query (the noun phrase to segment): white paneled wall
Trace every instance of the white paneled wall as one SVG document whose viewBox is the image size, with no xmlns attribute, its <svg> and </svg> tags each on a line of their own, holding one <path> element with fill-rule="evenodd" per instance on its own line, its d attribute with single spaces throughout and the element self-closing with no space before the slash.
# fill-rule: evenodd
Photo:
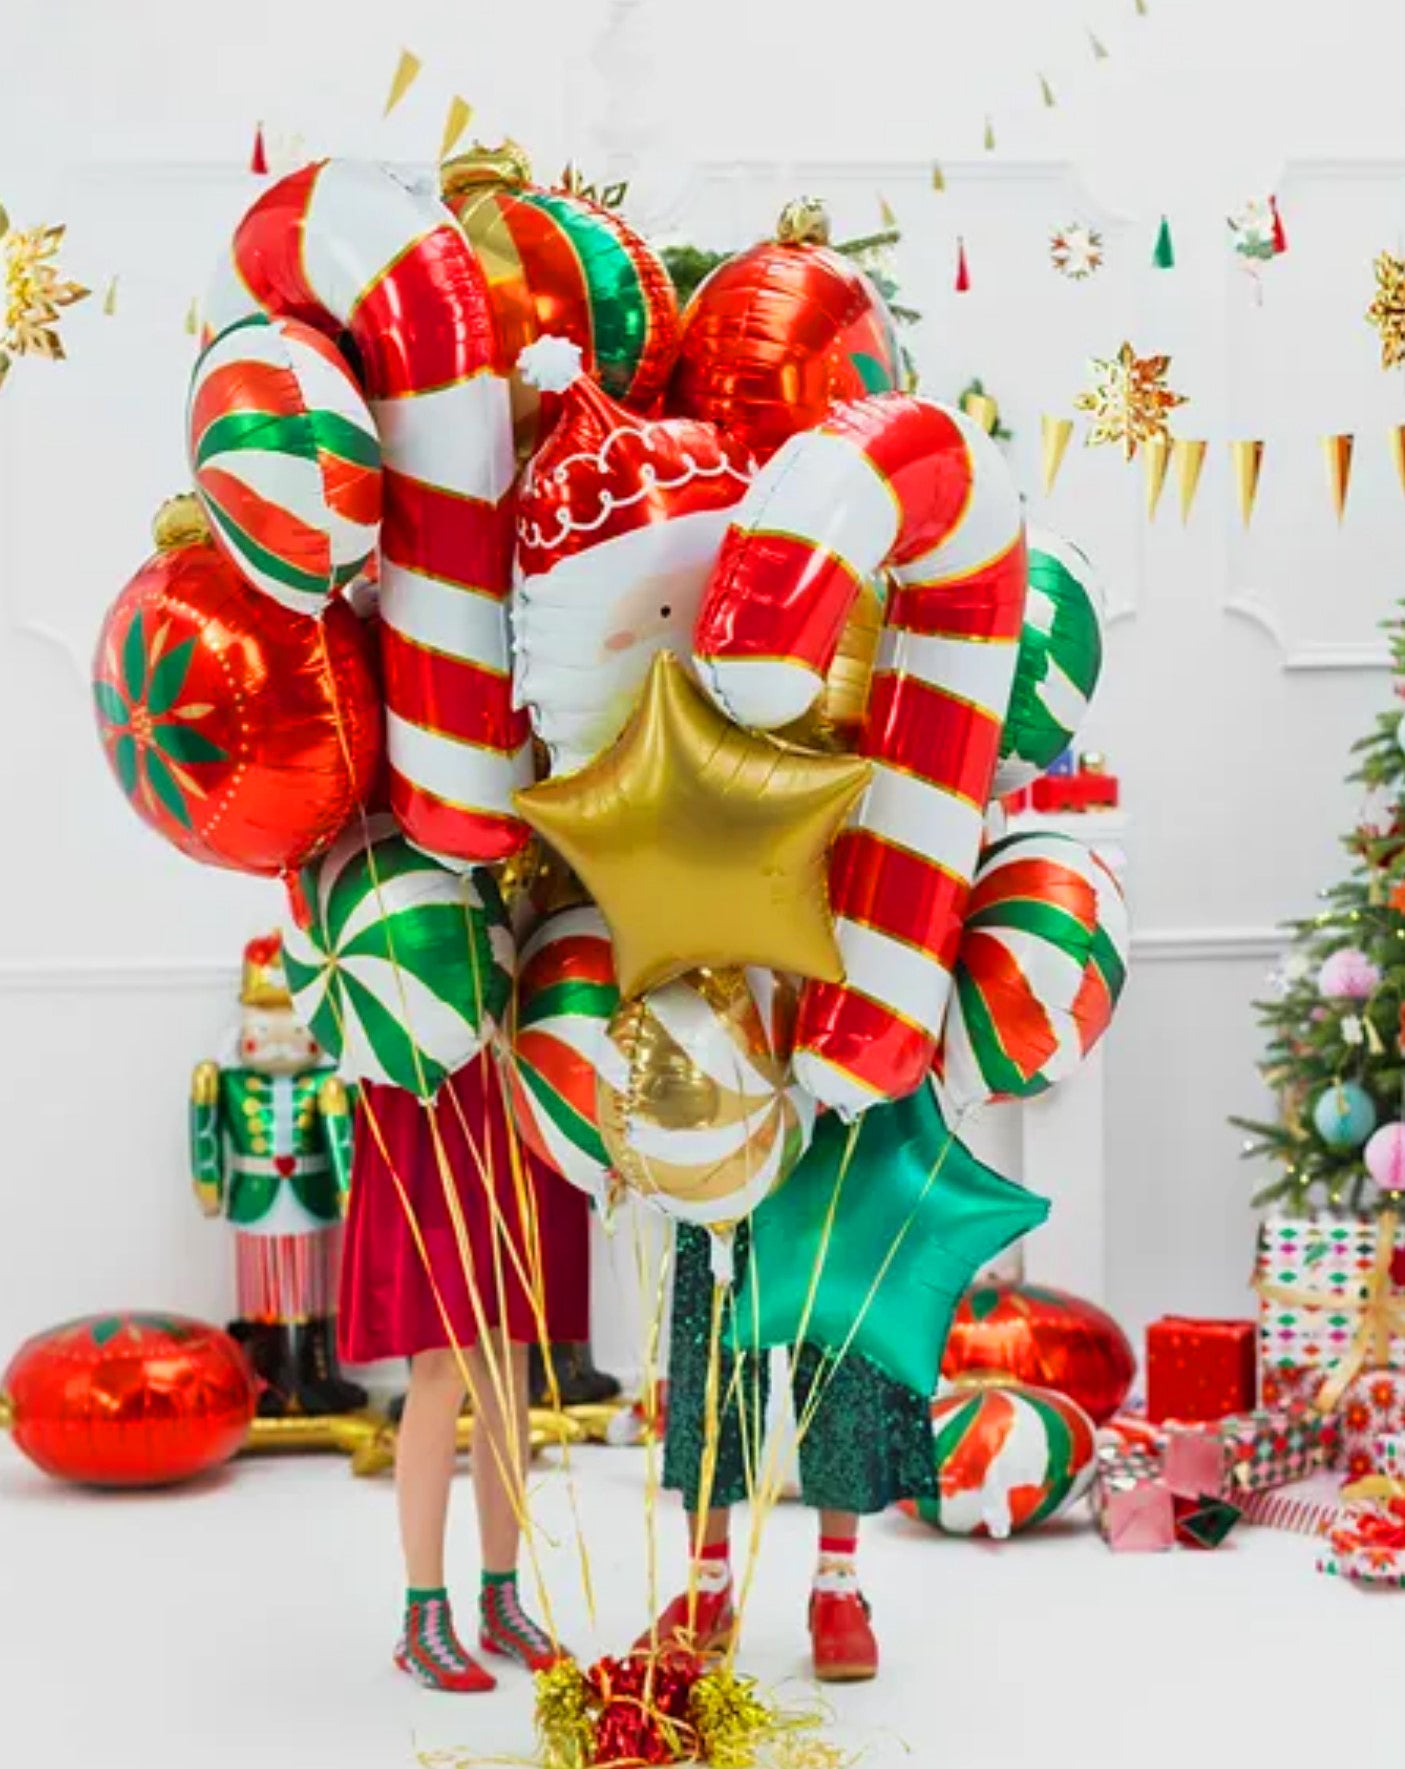
<svg viewBox="0 0 1405 1769">
<path fill-rule="evenodd" d="M 871 228 L 881 190 L 906 229 L 896 270 L 924 321 L 916 341 L 928 391 L 948 396 L 981 374 L 1016 434 L 1011 459 L 1038 519 L 1080 538 L 1101 561 L 1115 611 L 1106 684 L 1088 734 L 1124 778 L 1137 938 L 1133 980 L 1108 1054 L 1111 1303 L 1134 1324 L 1163 1309 L 1237 1310 L 1246 1304 L 1251 1190 L 1225 1115 L 1259 1103 L 1251 1001 L 1272 961 L 1273 926 L 1333 874 L 1354 797 L 1341 783 L 1347 747 L 1389 692 L 1373 629 L 1397 592 L 1405 513 L 1383 438 L 1405 407 L 1361 320 L 1373 251 L 1401 244 L 1405 164 L 1368 158 L 1398 58 L 1366 55 L 1367 31 L 1400 28 L 1363 0 L 1333 10 L 1337 43 L 1362 43 L 1353 79 L 1328 82 L 1313 33 L 1265 29 L 1268 9 L 1189 0 L 1130 29 L 1131 4 L 1086 9 L 1116 53 L 1093 79 L 1077 33 L 1012 0 L 1028 31 L 974 29 L 980 8 L 872 6 L 864 15 L 784 0 L 687 20 L 649 0 L 538 5 L 530 54 L 514 9 L 463 11 L 413 0 L 388 18 L 365 7 L 247 5 L 200 48 L 199 4 L 20 3 L 0 84 L 0 193 L 18 219 L 66 219 L 71 271 L 98 285 L 121 273 L 116 318 L 93 301 L 71 313 L 67 366 L 21 365 L 0 397 L 0 825 L 7 833 L 0 933 L 0 1354 L 26 1330 L 100 1304 L 161 1303 L 218 1316 L 229 1306 L 229 1250 L 186 1200 L 182 1115 L 188 1067 L 224 1036 L 239 946 L 275 914 L 272 886 L 193 868 L 137 825 L 107 777 L 90 725 L 85 662 L 104 606 L 145 554 L 150 513 L 182 481 L 181 400 L 193 345 L 181 323 L 220 237 L 257 185 L 236 168 L 261 115 L 274 143 L 412 159 L 432 151 L 448 95 L 464 90 L 487 132 L 513 131 L 551 172 L 574 149 L 590 169 L 634 171 L 640 211 L 667 233 L 730 246 L 758 236 L 786 197 L 811 188 L 831 198 L 840 234 Z M 1185 435 L 1268 438 L 1260 511 L 1247 535 L 1239 526 L 1224 447 L 1214 448 L 1191 524 L 1180 526 L 1172 486 L 1153 530 L 1143 520 L 1139 471 L 1074 445 L 1052 500 L 1036 496 L 1040 411 L 1070 406 L 1089 353 L 1110 354 L 1124 338 L 1173 355 Z M 1272 183 L 1282 198 L 1292 251 L 1267 271 L 1262 306 L 1224 244 L 1223 213 Z M 1044 259 L 1049 228 L 1081 214 L 1106 232 L 1108 269 L 1082 288 L 1060 283 Z M 600 1340 L 607 1359 L 632 1361 L 627 1248 L 603 1251 Z M 1345 526 L 1330 515 L 1317 436 L 1359 428 L 1357 478 Z M 402 40 L 425 56 L 426 74 L 401 112 L 382 125 L 379 100 Z M 1157 218 L 1171 207 L 1181 264 L 1165 276 L 1147 268 Z M 1022 157 L 971 162 L 984 109 L 1001 107 L 1001 144 Z M 1043 65 L 1061 93 L 1060 111 L 1041 115 L 1025 76 Z M 966 237 L 973 291 L 951 290 L 956 232 Z M 946 159 L 948 196 L 930 191 L 931 153 Z M 194 74 L 219 35 L 219 80 Z"/>
</svg>

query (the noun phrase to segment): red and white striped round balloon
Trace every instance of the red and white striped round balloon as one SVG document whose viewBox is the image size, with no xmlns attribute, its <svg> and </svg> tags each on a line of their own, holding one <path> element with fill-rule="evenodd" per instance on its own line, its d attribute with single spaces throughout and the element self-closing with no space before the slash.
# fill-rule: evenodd
<svg viewBox="0 0 1405 1769">
<path fill-rule="evenodd" d="M 320 615 L 330 594 L 359 575 L 378 542 L 382 494 L 381 450 L 375 422 L 345 361 L 327 337 L 295 320 L 255 314 L 230 326 L 210 341 L 196 364 L 190 392 L 187 436 L 195 487 L 215 539 L 247 581 L 293 611 Z"/>
<path fill-rule="evenodd" d="M 504 858 L 524 845 L 529 832 L 513 808 L 512 793 L 532 780 L 526 717 L 512 706 L 507 596 L 512 580 L 511 496 L 515 467 L 508 381 L 486 276 L 449 212 L 378 165 L 326 160 L 274 183 L 242 218 L 206 309 L 214 333 L 257 314 L 294 317 L 332 336 L 350 335 L 362 387 L 379 433 L 384 463 L 380 617 L 391 807 L 411 841 L 436 855 L 484 863 Z"/>
<path fill-rule="evenodd" d="M 907 395 L 885 394 L 839 406 L 816 428 L 791 438 L 758 474 L 737 510 L 706 592 L 694 636 L 698 675 L 718 705 L 738 722 L 773 729 L 800 717 L 819 694 L 861 585 L 885 569 L 891 585 L 858 749 L 873 762 L 873 781 L 853 822 L 833 845 L 829 889 L 847 981 L 842 984 L 809 981 L 801 998 L 795 1075 L 820 1102 L 850 1112 L 914 1091 L 930 1066 L 950 991 L 951 971 L 983 828 L 1015 666 L 1025 595 L 1025 557 L 1019 496 L 995 444 L 964 415 Z"/>
</svg>

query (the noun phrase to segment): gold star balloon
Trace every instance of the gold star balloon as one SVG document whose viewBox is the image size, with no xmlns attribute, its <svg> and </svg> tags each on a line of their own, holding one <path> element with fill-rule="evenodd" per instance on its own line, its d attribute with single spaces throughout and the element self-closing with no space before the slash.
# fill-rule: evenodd
<svg viewBox="0 0 1405 1769">
<path fill-rule="evenodd" d="M 636 708 L 618 741 L 582 769 L 517 792 L 514 800 L 523 817 L 557 850 L 593 895 L 611 928 L 620 989 L 630 998 L 699 966 L 756 965 L 837 982 L 843 974 L 828 906 L 828 848 L 870 779 L 870 765 L 858 757 L 810 753 L 731 724 L 714 708 L 671 654 L 657 655 Z"/>
<path fill-rule="evenodd" d="M 1405 261 L 1388 252 L 1381 252 L 1375 260 L 1376 293 L 1365 317 L 1379 332 L 1381 344 L 1381 367 L 1389 370 L 1405 361 Z"/>
<path fill-rule="evenodd" d="M 62 309 L 86 297 L 90 292 L 80 284 L 62 278 L 56 260 L 65 232 L 63 225 L 25 230 L 13 229 L 4 210 L 0 207 L 0 259 L 4 280 L 4 311 L 0 329 L 0 382 L 4 379 L 14 357 L 30 354 L 58 361 L 65 356 L 59 329 Z"/>
<path fill-rule="evenodd" d="M 1138 358 L 1130 342 L 1126 342 L 1112 359 L 1093 359 L 1093 386 L 1074 400 L 1075 407 L 1093 415 L 1087 441 L 1090 446 L 1120 442 L 1128 460 L 1133 458 L 1139 445 L 1168 435 L 1166 414 L 1187 400 L 1164 384 L 1171 360 L 1167 354 Z"/>
</svg>

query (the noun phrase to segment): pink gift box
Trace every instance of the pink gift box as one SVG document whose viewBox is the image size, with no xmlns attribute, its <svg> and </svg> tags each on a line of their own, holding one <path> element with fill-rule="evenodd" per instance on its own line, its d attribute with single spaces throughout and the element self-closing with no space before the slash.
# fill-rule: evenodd
<svg viewBox="0 0 1405 1769">
<path fill-rule="evenodd" d="M 1220 1496 L 1225 1488 L 1225 1446 L 1218 1436 L 1205 1431 L 1173 1430 L 1166 1444 L 1163 1457 L 1162 1478 L 1172 1495 L 1193 1500 L 1208 1495 Z"/>
<path fill-rule="evenodd" d="M 1171 1548 L 1175 1541 L 1174 1501 L 1168 1488 L 1160 1484 L 1141 1483 L 1132 1488 L 1109 1491 L 1104 1499 L 1103 1528 L 1109 1547 L 1115 1552 L 1157 1552 Z"/>
</svg>

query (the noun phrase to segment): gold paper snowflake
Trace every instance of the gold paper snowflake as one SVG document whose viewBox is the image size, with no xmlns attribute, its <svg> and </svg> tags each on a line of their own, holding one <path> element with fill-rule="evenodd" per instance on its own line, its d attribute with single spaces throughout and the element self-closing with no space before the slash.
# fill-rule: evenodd
<svg viewBox="0 0 1405 1769">
<path fill-rule="evenodd" d="M 60 361 L 65 355 L 59 332 L 61 310 L 85 298 L 90 293 L 83 285 L 62 279 L 56 259 L 66 229 L 62 225 L 24 230 L 12 229 L 5 211 L 0 208 L 0 258 L 3 262 L 5 307 L 3 325 L 0 329 L 0 381 L 16 356 L 31 355 Z"/>
<path fill-rule="evenodd" d="M 1132 459 L 1139 445 L 1168 435 L 1166 413 L 1187 401 L 1164 384 L 1172 360 L 1166 354 L 1139 359 L 1129 341 L 1125 342 L 1115 357 L 1092 361 L 1094 385 L 1074 400 L 1075 408 L 1092 414 L 1093 421 L 1087 439 L 1088 446 L 1121 442 L 1128 460 Z"/>
<path fill-rule="evenodd" d="M 1376 293 L 1365 317 L 1379 331 L 1381 342 L 1381 367 L 1388 370 L 1405 360 L 1405 261 L 1388 252 L 1381 252 L 1375 260 Z"/>
</svg>

